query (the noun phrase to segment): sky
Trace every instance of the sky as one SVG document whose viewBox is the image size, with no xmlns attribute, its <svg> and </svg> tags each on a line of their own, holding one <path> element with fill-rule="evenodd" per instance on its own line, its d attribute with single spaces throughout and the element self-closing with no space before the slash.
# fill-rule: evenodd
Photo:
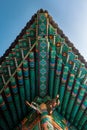
<svg viewBox="0 0 87 130">
<path fill-rule="evenodd" d="M 32 15 L 36 13 L 39 9 L 43 8 L 44 10 L 48 10 L 49 14 L 53 17 L 53 19 L 63 31 L 64 33 L 74 45 L 85 59 L 87 62 L 87 0 L 7 0 L 0 0 L 0 57 L 2 56 L 19 34 L 29 20 L 31 19 Z"/>
</svg>

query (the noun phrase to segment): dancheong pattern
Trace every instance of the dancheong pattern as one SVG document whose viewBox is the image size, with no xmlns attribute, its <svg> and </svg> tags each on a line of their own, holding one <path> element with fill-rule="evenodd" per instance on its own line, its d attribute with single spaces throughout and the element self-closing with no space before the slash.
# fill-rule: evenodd
<svg viewBox="0 0 87 130">
<path fill-rule="evenodd" d="M 47 60 L 48 62 L 47 49 L 48 51 L 47 47 L 47 43 L 46 39 L 42 39 L 44 40 L 39 40 L 39 47 L 41 51 L 40 51 L 39 55 L 40 61 L 39 65 L 39 69 L 40 83 L 40 96 L 42 97 L 46 95 L 47 93 L 47 81 L 48 69 L 47 71 L 48 67 L 47 69 L 48 64 Z M 44 48 L 43 48 L 42 44 L 43 45 L 44 42 Z M 43 65 L 42 63 L 43 61 Z"/>
<path fill-rule="evenodd" d="M 38 82 L 39 80 L 38 84 L 39 90 L 39 95 L 42 97 L 46 96 L 48 88 L 48 83 L 47 85 L 48 80 L 47 82 L 48 76 L 48 66 L 47 68 L 48 64 L 48 47 L 47 38 L 45 37 L 47 34 L 47 21 L 46 14 L 40 13 L 38 16 L 38 37 L 37 35 L 38 39 L 38 47 L 37 45 L 38 53 L 38 69 L 39 67 L 38 74 Z"/>
<path fill-rule="evenodd" d="M 59 28 L 52 19 L 52 18 L 47 11 L 39 10 L 32 18 L 27 24 L 26 26 L 10 47 L 2 58 L 0 58 L 0 130 L 18 130 L 24 128 L 24 127 L 31 130 L 36 130 L 41 129 L 40 122 L 40 116 L 32 109 L 26 106 L 25 102 L 27 99 L 30 103 L 33 101 L 40 103 L 44 102 L 49 104 L 49 100 L 55 98 L 59 94 L 60 105 L 56 109 L 52 115 L 55 122 L 60 126 L 62 130 L 87 130 L 87 64 L 76 48 L 70 42 L 68 39 Z M 24 122 L 29 122 L 29 124 Z"/>
</svg>

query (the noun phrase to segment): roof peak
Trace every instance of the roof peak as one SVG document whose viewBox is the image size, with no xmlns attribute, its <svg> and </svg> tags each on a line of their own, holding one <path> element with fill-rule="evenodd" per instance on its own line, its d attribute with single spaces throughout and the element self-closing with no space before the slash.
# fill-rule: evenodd
<svg viewBox="0 0 87 130">
<path fill-rule="evenodd" d="M 51 16 L 48 12 L 47 10 L 43 10 L 42 8 L 38 10 L 31 18 L 26 24 L 25 26 L 21 31 L 14 41 L 15 42 L 12 42 L 9 48 L 8 48 L 0 59 L 0 64 L 4 59 L 7 55 L 8 55 L 10 51 L 17 43 L 19 39 L 21 39 L 24 34 L 25 34 L 27 28 L 28 29 L 30 27 L 37 16 L 38 13 L 47 13 L 48 15 L 50 25 L 51 23 L 53 27 L 57 29 L 57 33 L 63 38 L 65 39 L 65 41 L 70 48 L 71 46 L 73 51 L 77 56 L 78 54 L 78 59 L 80 59 L 85 65 L 87 68 L 87 63 L 84 58 L 74 46 L 74 44 L 70 42 L 70 41 L 66 35 L 65 37 L 65 35 L 61 29 L 59 28 L 57 23 L 55 23 L 55 22 Z"/>
</svg>

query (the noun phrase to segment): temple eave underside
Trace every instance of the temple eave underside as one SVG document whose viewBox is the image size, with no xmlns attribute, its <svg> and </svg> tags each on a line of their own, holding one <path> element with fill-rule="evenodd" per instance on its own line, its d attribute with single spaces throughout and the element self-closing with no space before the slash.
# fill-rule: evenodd
<svg viewBox="0 0 87 130">
<path fill-rule="evenodd" d="M 87 64 L 82 56 L 81 56 L 76 48 L 68 40 L 59 28 L 54 22 L 50 16 L 47 11 L 39 10 L 32 18 L 32 19 L 26 26 L 8 50 L 1 59 L 0 70 L 0 129 L 7 130 L 15 129 L 21 125 L 21 126 L 25 124 L 27 128 L 31 128 L 36 130 L 40 129 L 40 120 L 38 115 L 34 117 L 36 113 L 32 109 L 27 107 L 25 103 L 26 100 L 30 102 L 35 101 L 41 103 L 43 102 L 46 103 L 48 102 L 49 98 L 52 99 L 59 95 L 60 104 L 53 113 L 53 118 L 56 123 L 61 129 L 80 130 L 87 130 L 87 68 Z M 30 115 L 33 119 L 31 122 Z M 32 123 L 35 125 L 32 128 Z M 37 122 L 35 119 L 37 116 Z"/>
</svg>

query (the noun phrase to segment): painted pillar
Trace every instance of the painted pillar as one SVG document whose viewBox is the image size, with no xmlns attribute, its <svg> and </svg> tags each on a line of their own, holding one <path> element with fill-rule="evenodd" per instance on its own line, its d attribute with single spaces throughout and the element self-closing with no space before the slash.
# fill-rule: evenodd
<svg viewBox="0 0 87 130">
<path fill-rule="evenodd" d="M 62 57 L 64 52 L 63 51 L 63 47 L 65 47 L 65 43 L 64 45 L 65 41 L 64 38 L 60 38 L 62 37 L 58 34 L 56 34 L 55 38 L 55 42 L 56 48 L 57 56 L 61 58 L 62 60 L 66 61 L 66 56 L 64 54 L 64 57 Z M 65 50 L 65 49 L 64 48 L 64 50 Z M 63 58 L 64 59 L 62 59 L 62 58 Z"/>
<path fill-rule="evenodd" d="M 87 73 L 87 71 L 84 64 L 82 63 L 80 66 L 77 77 L 78 80 L 82 83 Z"/>
<path fill-rule="evenodd" d="M 7 124 L 1 115 L 0 116 L 0 127 L 4 130 L 9 130 L 9 128 Z"/>
<path fill-rule="evenodd" d="M 65 42 L 63 45 L 62 54 L 63 65 L 64 64 L 66 64 L 67 58 L 67 56 L 69 48 Z"/>
<path fill-rule="evenodd" d="M 78 124 L 78 129 L 81 130 L 83 126 L 87 120 L 87 111 L 86 109 L 81 119 Z"/>
<path fill-rule="evenodd" d="M 24 77 L 25 91 L 25 99 L 29 101 L 30 101 L 30 78 L 28 66 L 28 61 L 26 59 L 23 63 L 23 71 Z"/>
<path fill-rule="evenodd" d="M 2 89 L 5 83 L 5 79 L 3 73 L 2 66 L 0 66 L 0 91 Z"/>
<path fill-rule="evenodd" d="M 18 64 L 16 56 L 16 49 L 14 48 L 12 48 L 12 52 L 13 60 L 12 60 L 14 63 L 15 70 L 18 66 Z M 13 73 L 14 73 L 14 72 L 13 71 Z"/>
<path fill-rule="evenodd" d="M 37 76 L 39 69 L 39 61 L 38 63 L 39 59 L 38 55 L 39 49 L 38 48 L 38 44 L 36 44 L 35 53 L 35 77 L 36 81 L 35 79 L 36 85 L 35 83 L 36 92 L 36 96 L 40 95 L 39 94 L 39 88 L 38 85 L 39 87 L 38 79 L 39 74 L 38 76 Z"/>
<path fill-rule="evenodd" d="M 58 58 L 57 61 L 56 76 L 55 77 L 54 89 L 53 94 L 54 92 L 54 99 L 56 97 L 59 92 L 59 87 L 60 81 L 60 77 L 62 69 L 62 59 Z"/>
<path fill-rule="evenodd" d="M 34 53 L 32 51 L 29 56 L 29 60 L 30 72 L 30 83 L 31 87 L 30 88 L 31 96 L 31 100 L 34 100 L 35 96 L 35 66 L 34 57 Z M 37 89 L 37 88 L 36 87 L 36 89 Z"/>
<path fill-rule="evenodd" d="M 55 62 L 56 54 L 55 50 L 51 50 L 50 55 L 50 67 L 49 74 L 50 72 L 49 77 L 49 94 L 52 99 L 53 97 L 53 89 L 54 81 L 55 67 Z"/>
<path fill-rule="evenodd" d="M 67 106 L 70 96 L 73 84 L 75 77 L 76 76 L 72 73 L 71 73 L 69 78 L 67 88 L 64 96 L 64 100 L 62 106 L 62 111 L 63 117 L 65 114 Z"/>
<path fill-rule="evenodd" d="M 17 113 L 19 120 L 21 120 L 22 116 L 23 118 L 21 108 L 19 95 L 17 86 L 15 78 L 13 77 L 11 80 L 11 88 L 14 100 L 14 102 L 16 107 Z"/>
<path fill-rule="evenodd" d="M 61 42 L 57 41 L 56 45 L 56 49 L 58 57 L 62 57 L 60 56 L 61 54 L 60 55 L 61 46 L 62 46 Z"/>
<path fill-rule="evenodd" d="M 70 46 L 67 51 L 68 51 L 67 54 L 65 53 L 62 54 L 68 58 L 66 60 L 66 65 L 68 68 L 70 72 L 71 70 L 70 74 L 71 73 L 68 78 L 69 78 L 68 81 L 65 94 L 63 100 L 64 98 L 63 102 L 64 101 L 62 104 L 62 113 L 64 117 L 66 110 L 67 106 L 70 96 L 73 84 L 74 80 L 75 77 L 73 71 L 72 73 L 72 69 L 74 61 L 75 56 L 73 52 L 72 53 L 72 49 Z M 66 55 L 67 55 L 68 56 L 66 56 Z M 65 63 L 64 62 L 64 64 L 65 64 Z M 69 107 L 69 106 L 68 105 L 68 107 Z"/>
<path fill-rule="evenodd" d="M 72 70 L 73 71 L 75 76 L 77 76 L 79 68 L 80 68 L 80 64 L 81 64 L 79 60 L 78 59 L 78 55 L 75 55 L 75 57 Z"/>
<path fill-rule="evenodd" d="M 74 61 L 75 55 L 72 51 L 72 48 L 70 46 L 69 48 L 67 56 L 67 59 L 66 64 L 69 68 L 69 70 L 72 70 L 73 65 Z"/>
<path fill-rule="evenodd" d="M 77 97 L 76 101 L 74 105 L 70 116 L 71 117 L 70 121 L 71 119 L 71 122 L 73 122 L 76 115 L 81 104 L 81 102 L 83 99 L 85 93 L 85 89 L 83 88 L 81 88 Z"/>
<path fill-rule="evenodd" d="M 15 66 L 14 57 L 13 58 L 14 55 L 12 51 L 10 54 L 9 52 L 9 62 L 11 70 L 11 74 L 13 74 L 16 68 Z"/>
<path fill-rule="evenodd" d="M 82 117 L 85 110 L 86 110 L 87 106 L 87 95 L 86 95 L 80 108 L 81 109 L 79 109 L 74 121 L 75 126 L 78 126 L 78 124 Z"/>
<path fill-rule="evenodd" d="M 22 57 L 19 45 L 17 43 L 14 49 L 15 55 L 15 56 L 17 60 L 18 65 L 21 63 L 22 59 Z"/>
<path fill-rule="evenodd" d="M 2 62 L 2 68 L 5 81 L 7 81 L 9 78 L 8 72 L 8 68 L 6 62 Z"/>
<path fill-rule="evenodd" d="M 65 89 L 67 79 L 69 68 L 66 66 L 64 66 L 63 73 L 62 77 L 61 84 L 59 91 L 60 100 L 60 104 L 58 108 L 59 112 L 61 109 L 61 108 L 63 100 Z"/>
<path fill-rule="evenodd" d="M 10 129 L 12 129 L 14 125 L 14 123 L 9 112 L 7 107 L 1 94 L 0 97 L 0 108 L 3 113 L 4 116 L 7 122 Z"/>
<path fill-rule="evenodd" d="M 24 38 L 22 39 L 20 39 L 19 42 L 19 46 L 20 48 L 19 49 L 23 51 L 21 54 L 23 53 L 24 57 L 25 57 L 29 50 L 29 46 L 27 38 L 26 39 Z"/>
<path fill-rule="evenodd" d="M 87 130 L 87 120 L 82 128 L 82 130 Z"/>
<path fill-rule="evenodd" d="M 16 112 L 15 106 L 13 102 L 13 101 L 9 87 L 8 89 L 7 87 L 4 91 L 6 97 L 9 107 L 11 114 L 15 125 L 16 124 L 18 123 L 17 113 Z"/>
<path fill-rule="evenodd" d="M 69 119 L 71 111 L 72 111 L 72 108 L 74 104 L 76 97 L 76 96 L 78 92 L 78 90 L 80 86 L 80 82 L 79 81 L 75 81 L 74 89 L 73 90 L 71 94 L 71 96 L 69 100 L 69 102 L 67 108 L 66 114 L 66 118 Z"/>
<path fill-rule="evenodd" d="M 25 98 L 25 90 L 24 86 L 23 77 L 22 71 L 19 67 L 17 70 L 18 82 L 19 92 L 21 101 L 21 105 L 23 114 L 24 117 L 26 115 L 26 111 Z"/>
</svg>

